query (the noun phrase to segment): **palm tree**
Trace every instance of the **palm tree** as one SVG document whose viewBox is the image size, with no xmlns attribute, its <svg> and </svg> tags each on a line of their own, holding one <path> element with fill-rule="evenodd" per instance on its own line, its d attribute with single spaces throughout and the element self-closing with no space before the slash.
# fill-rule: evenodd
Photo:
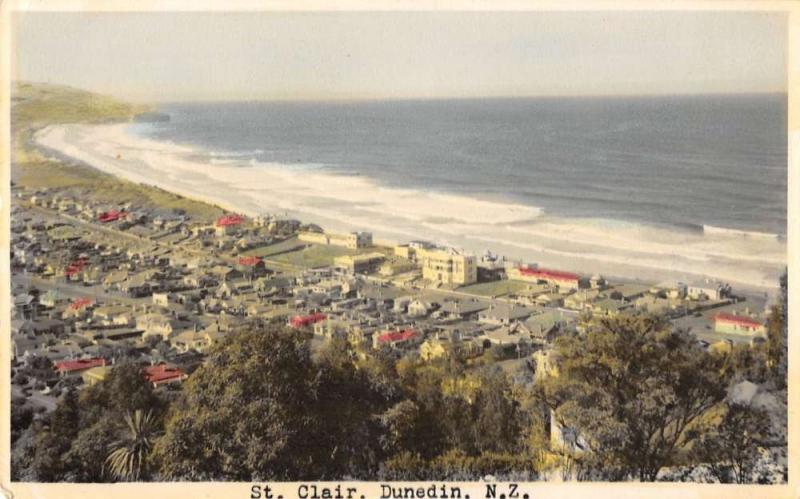
<svg viewBox="0 0 800 499">
<path fill-rule="evenodd" d="M 127 436 L 111 445 L 114 450 L 107 457 L 106 462 L 109 466 L 111 473 L 121 480 L 136 481 L 147 474 L 147 460 L 157 433 L 156 424 L 151 412 L 144 413 L 140 410 L 136 410 L 132 416 L 128 411 L 124 417 L 127 428 Z"/>
</svg>

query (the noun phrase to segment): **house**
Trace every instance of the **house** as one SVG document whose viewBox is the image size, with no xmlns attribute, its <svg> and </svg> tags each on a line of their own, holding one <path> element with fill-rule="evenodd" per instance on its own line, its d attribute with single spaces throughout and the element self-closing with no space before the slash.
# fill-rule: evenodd
<svg viewBox="0 0 800 499">
<path fill-rule="evenodd" d="M 81 373 L 81 377 L 86 385 L 91 386 L 99 382 L 105 380 L 109 371 L 110 372 L 112 366 L 105 365 L 101 365 L 87 369 Z"/>
<path fill-rule="evenodd" d="M 314 333 L 315 335 L 327 338 L 347 338 L 351 332 L 358 328 L 361 324 L 358 320 L 343 318 L 330 318 L 330 317 L 325 320 L 314 323 Z"/>
<path fill-rule="evenodd" d="M 34 317 L 37 305 L 36 297 L 28 293 L 21 293 L 13 296 L 12 306 L 14 313 L 23 318 L 30 319 Z"/>
<path fill-rule="evenodd" d="M 545 282 L 557 286 L 562 290 L 575 290 L 589 286 L 588 280 L 576 274 L 562 271 L 539 268 L 535 266 L 513 266 L 506 270 L 509 278 L 510 279 L 520 280 L 530 282 Z"/>
<path fill-rule="evenodd" d="M 129 274 L 127 270 L 120 270 L 109 273 L 102 281 L 103 288 L 107 290 L 112 289 L 119 289 L 122 283 L 128 279 Z"/>
<path fill-rule="evenodd" d="M 715 331 L 722 333 L 743 335 L 751 335 L 766 336 L 766 327 L 763 321 L 756 320 L 746 315 L 740 315 L 737 313 L 726 313 L 722 312 L 717 314 L 713 318 Z"/>
<path fill-rule="evenodd" d="M 163 307 L 169 307 L 169 293 L 164 292 L 152 293 L 152 304 Z"/>
<path fill-rule="evenodd" d="M 484 347 L 488 347 L 489 345 L 512 346 L 519 350 L 526 350 L 530 346 L 531 340 L 530 336 L 524 327 L 520 327 L 520 323 L 515 323 L 508 325 L 504 325 L 497 328 L 485 331 L 483 335 L 478 338 L 484 340 Z"/>
<path fill-rule="evenodd" d="M 731 289 L 730 285 L 707 279 L 703 281 L 693 283 L 687 286 L 687 296 L 693 300 L 712 300 L 717 301 L 729 297 L 731 293 Z"/>
<path fill-rule="evenodd" d="M 148 270 L 129 277 L 118 286 L 120 290 L 132 297 L 142 297 L 149 296 L 159 285 L 155 282 L 151 281 L 155 271 Z"/>
<path fill-rule="evenodd" d="M 420 337 L 420 335 L 413 329 L 406 329 L 395 331 L 387 331 L 373 336 L 373 348 L 378 349 L 384 346 L 389 346 L 393 348 L 403 348 L 415 344 Z"/>
<path fill-rule="evenodd" d="M 213 285 L 216 281 L 213 277 L 204 273 L 195 270 L 186 275 L 182 277 L 182 283 L 186 286 L 192 288 L 199 288 Z"/>
<path fill-rule="evenodd" d="M 538 305 L 546 307 L 560 307 L 564 305 L 565 299 L 563 295 L 559 293 L 544 293 L 536 297 L 535 302 Z"/>
<path fill-rule="evenodd" d="M 653 295 L 646 295 L 634 301 L 634 306 L 639 309 L 652 313 L 674 317 L 678 317 L 686 314 L 686 307 L 683 300 L 675 298 L 663 298 Z"/>
<path fill-rule="evenodd" d="M 593 302 L 599 298 L 600 294 L 599 289 L 592 289 L 580 290 L 564 298 L 564 306 L 572 310 L 583 310 L 590 309 Z"/>
<path fill-rule="evenodd" d="M 62 313 L 61 317 L 65 320 L 77 320 L 88 316 L 91 309 L 94 304 L 91 298 L 84 297 L 82 298 L 77 298 L 72 300 Z"/>
<path fill-rule="evenodd" d="M 445 324 L 438 324 L 434 326 L 434 333 L 437 338 L 447 340 L 451 342 L 456 342 L 475 337 L 482 334 L 486 327 L 474 321 L 458 321 L 460 322 Z"/>
<path fill-rule="evenodd" d="M 170 343 L 178 352 L 183 353 L 192 350 L 203 353 L 205 352 L 222 337 L 224 333 L 219 332 L 218 328 L 213 325 L 201 331 L 187 330 L 170 337 Z"/>
<path fill-rule="evenodd" d="M 49 308 L 53 308 L 62 301 L 58 291 L 53 289 L 52 289 L 39 296 L 39 303 L 42 307 Z"/>
<path fill-rule="evenodd" d="M 30 335 L 34 335 L 38 336 L 47 334 L 57 336 L 62 335 L 65 330 L 64 322 L 60 320 L 50 319 L 46 319 L 33 321 L 27 320 L 20 320 L 16 319 L 11 321 L 11 328 L 12 334 Z"/>
<path fill-rule="evenodd" d="M 351 249 L 358 249 L 372 246 L 372 234 L 369 232 L 353 232 L 346 234 L 329 233 L 309 231 L 302 231 L 297 235 L 300 241 L 316 244 L 339 246 Z"/>
<path fill-rule="evenodd" d="M 103 272 L 101 270 L 99 266 L 95 266 L 90 269 L 84 271 L 82 276 L 83 284 L 88 286 L 92 286 L 97 285 L 102 283 Z"/>
<path fill-rule="evenodd" d="M 278 276 L 269 278 L 263 277 L 256 280 L 253 285 L 254 290 L 264 293 L 274 292 L 275 293 L 292 289 L 292 283 L 290 279 L 286 277 L 276 277 Z"/>
<path fill-rule="evenodd" d="M 602 316 L 612 317 L 617 315 L 624 310 L 632 307 L 633 304 L 609 298 L 605 298 L 594 302 L 591 306 L 591 311 L 595 314 Z"/>
<path fill-rule="evenodd" d="M 423 317 L 429 314 L 438 307 L 438 304 L 431 302 L 419 299 L 414 299 L 408 304 L 407 311 L 408 315 L 412 317 Z"/>
<path fill-rule="evenodd" d="M 193 327 L 192 323 L 158 313 L 142 314 L 136 318 L 136 328 L 144 331 L 143 338 L 156 335 L 160 336 L 164 339 L 168 339 L 173 334 Z"/>
<path fill-rule="evenodd" d="M 180 368 L 163 364 L 159 364 L 157 365 L 149 366 L 144 369 L 145 378 L 152 384 L 154 388 L 174 383 L 181 383 L 189 377 Z"/>
<path fill-rule="evenodd" d="M 515 321 L 523 320 L 531 315 L 534 312 L 528 308 L 513 304 L 509 304 L 500 303 L 488 306 L 490 307 L 478 313 L 478 321 L 482 323 L 496 325 L 508 325 Z"/>
<path fill-rule="evenodd" d="M 306 315 L 296 315 L 290 319 L 289 324 L 292 328 L 297 328 L 309 326 L 314 324 L 325 320 L 327 316 L 322 313 L 313 313 Z"/>
<path fill-rule="evenodd" d="M 440 309 L 446 316 L 456 319 L 466 319 L 477 316 L 478 313 L 489 308 L 489 303 L 474 299 L 469 300 L 455 300 L 445 301 L 442 305 Z"/>
<path fill-rule="evenodd" d="M 529 333 L 532 339 L 539 342 L 545 342 L 552 341 L 557 334 L 567 326 L 568 322 L 563 313 L 558 311 L 548 311 L 543 313 L 534 315 L 528 318 L 522 325 Z"/>
<path fill-rule="evenodd" d="M 243 276 L 241 271 L 232 267 L 224 265 L 219 265 L 210 269 L 209 272 L 218 282 L 220 282 L 242 278 Z"/>
<path fill-rule="evenodd" d="M 67 360 L 54 363 L 54 370 L 59 374 L 57 375 L 64 377 L 77 377 L 89 369 L 100 366 L 106 366 L 106 360 L 102 358 L 91 358 L 89 359 Z"/>
<path fill-rule="evenodd" d="M 345 255 L 334 258 L 334 266 L 345 270 L 352 273 L 371 273 L 376 271 L 385 258 L 384 253 L 374 252 L 356 255 Z"/>
<path fill-rule="evenodd" d="M 255 256 L 243 256 L 238 258 L 238 264 L 236 268 L 247 280 L 254 279 L 266 276 L 269 272 L 266 267 L 265 263 L 261 257 Z"/>
<path fill-rule="evenodd" d="M 235 214 L 221 216 L 216 222 L 215 227 L 215 232 L 217 236 L 224 236 L 233 234 L 237 231 L 239 227 L 244 221 L 242 216 Z"/>
<path fill-rule="evenodd" d="M 608 296 L 613 299 L 629 302 L 646 295 L 651 290 L 650 286 L 635 284 L 621 284 L 615 286 L 607 291 Z"/>
<path fill-rule="evenodd" d="M 102 306 L 94 309 L 92 314 L 96 321 L 106 325 L 110 325 L 125 326 L 130 325 L 133 321 L 131 307 L 120 305 L 109 305 L 107 306 Z"/>
</svg>

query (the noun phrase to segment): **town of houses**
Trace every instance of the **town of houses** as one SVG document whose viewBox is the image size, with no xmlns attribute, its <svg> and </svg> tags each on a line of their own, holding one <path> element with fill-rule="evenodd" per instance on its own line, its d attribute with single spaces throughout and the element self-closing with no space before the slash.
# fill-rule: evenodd
<svg viewBox="0 0 800 499">
<path fill-rule="evenodd" d="M 254 318 L 280 321 L 295 329 L 313 332 L 316 346 L 326 338 L 341 337 L 362 348 L 385 349 L 398 356 L 417 355 L 425 362 L 455 354 L 467 360 L 489 357 L 502 365 L 526 365 L 538 372 L 547 365 L 555 337 L 599 318 L 632 311 L 648 311 L 667 315 L 677 326 L 691 329 L 706 348 L 730 348 L 732 344 L 764 342 L 766 315 L 764 299 L 739 296 L 727 284 L 705 280 L 689 283 L 610 282 L 598 275 L 586 276 L 509 260 L 489 253 L 480 257 L 418 240 L 400 245 L 376 244 L 369 233 L 333 234 L 295 220 L 269 216 L 252 218 L 232 213 L 210 221 L 195 220 L 179 211 L 135 205 L 104 205 L 68 189 L 30 190 L 14 186 L 11 222 L 13 392 L 51 409 L 64 385 L 88 386 L 98 381 L 122 359 L 140 361 L 152 386 L 174 391 L 200 365 L 210 348 L 243 321 Z"/>
</svg>

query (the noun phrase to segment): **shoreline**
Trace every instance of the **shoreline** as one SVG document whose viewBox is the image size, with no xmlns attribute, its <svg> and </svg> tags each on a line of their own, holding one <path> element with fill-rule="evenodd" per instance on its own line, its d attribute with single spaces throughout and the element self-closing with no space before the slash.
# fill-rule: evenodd
<svg viewBox="0 0 800 499">
<path fill-rule="evenodd" d="M 155 167 L 142 165 L 137 171 L 132 171 L 131 166 L 123 161 L 118 164 L 108 161 L 92 161 L 79 157 L 86 151 L 80 151 L 75 144 L 70 145 L 68 140 L 64 140 L 61 149 L 50 147 L 42 143 L 39 131 L 31 135 L 31 146 L 37 148 L 42 154 L 56 158 L 67 164 L 74 163 L 119 178 L 146 186 L 168 191 L 186 198 L 234 212 L 240 213 L 251 217 L 268 213 L 279 214 L 280 211 L 265 210 L 256 204 L 259 200 L 255 197 L 249 199 L 244 196 L 237 196 L 231 188 L 227 191 L 224 182 L 219 190 L 208 189 L 209 185 L 198 186 L 198 185 L 225 174 L 225 167 L 218 168 L 222 165 L 203 165 L 199 163 L 188 165 L 180 165 L 184 168 L 193 167 L 203 170 L 196 179 L 180 179 L 184 185 L 169 181 L 170 171 L 165 172 L 156 180 L 145 172 L 150 168 L 155 173 Z M 544 266 L 560 267 L 566 270 L 577 270 L 583 273 L 600 273 L 609 278 L 620 281 L 654 284 L 676 278 L 664 277 L 681 273 L 681 271 L 668 268 L 667 264 L 671 261 L 674 263 L 677 256 L 669 253 L 671 248 L 662 243 L 651 243 L 652 248 L 659 251 L 667 251 L 661 259 L 665 261 L 663 266 L 654 267 L 642 266 L 635 261 L 618 258 L 614 262 L 610 255 L 600 254 L 607 260 L 591 265 L 591 252 L 566 255 L 556 249 L 539 246 L 537 251 L 529 248 L 537 246 L 529 244 L 528 240 L 539 241 L 550 236 L 550 232 L 541 232 L 550 229 L 545 222 L 541 224 L 540 233 L 533 233 L 529 236 L 523 233 L 518 240 L 508 240 L 490 235 L 486 237 L 476 235 L 473 239 L 483 248 L 466 248 L 471 252 L 478 254 L 486 248 L 491 249 L 493 253 L 510 255 L 514 261 L 521 255 L 525 255 L 529 258 L 536 258 Z M 329 230 L 370 230 L 370 228 L 360 227 L 332 218 L 325 220 L 324 215 L 316 219 L 288 209 L 283 212 L 306 223 L 314 223 L 322 226 Z M 773 285 L 758 286 L 750 282 L 738 281 L 734 279 L 719 279 L 731 283 L 738 289 L 763 296 L 765 292 L 770 294 L 778 289 L 777 275 Z M 736 241 L 742 239 L 753 240 L 755 244 L 767 244 L 774 238 L 766 237 L 750 237 L 741 235 L 742 231 L 720 228 L 712 228 L 715 236 Z M 412 229 L 405 234 L 406 238 L 389 236 L 373 229 L 376 239 L 400 243 L 415 239 L 428 239 L 421 227 L 418 233 Z M 615 245 L 610 248 L 619 248 L 636 243 L 624 238 L 614 239 L 613 234 L 603 235 Z M 284 181 L 275 168 L 267 170 L 268 166 L 257 172 L 269 179 L 269 173 L 273 174 L 271 180 Z M 574 237 L 573 233 L 565 232 L 564 241 L 555 240 L 563 245 L 571 244 L 571 249 L 580 248 L 582 241 L 572 244 L 569 238 Z M 579 232 L 578 236 L 591 237 L 594 231 L 599 233 L 608 232 L 607 228 L 590 226 L 583 235 Z M 186 146 L 168 143 L 163 143 L 164 148 L 173 147 L 187 152 L 196 150 Z M 690 272 L 682 272 L 691 276 L 693 281 L 703 279 L 703 274 Z M 319 173 L 305 172 L 310 179 L 322 178 Z M 231 166 L 227 171 L 240 174 L 241 167 Z M 284 195 L 291 197 L 290 187 L 296 187 L 288 182 Z M 132 125 L 129 123 L 114 125 L 118 129 Z M 776 261 L 771 265 L 783 267 L 787 264 Z M 778 235 L 777 242 L 785 246 L 785 240 Z M 44 128 L 49 130 L 64 126 L 52 125 Z M 450 242 L 432 239 L 436 242 L 446 244 Z M 755 251 L 753 260 L 761 256 Z M 710 251 L 701 245 L 698 250 Z M 700 260 L 707 255 L 698 253 Z M 646 251 L 640 254 L 651 256 Z M 459 224 L 451 224 L 457 229 Z M 545 254 L 546 258 L 537 258 Z M 526 261 L 524 256 L 519 261 Z M 423 220 L 422 227 L 427 224 Z M 692 251 L 691 247 L 685 250 Z M 593 270 L 586 267 L 595 267 Z M 660 258 L 656 253 L 655 258 Z M 742 258 L 747 259 L 746 254 Z M 771 282 L 765 279 L 765 283 Z M 179 171 L 174 173 L 180 175 Z M 598 250 L 594 249 L 596 255 Z"/>
</svg>

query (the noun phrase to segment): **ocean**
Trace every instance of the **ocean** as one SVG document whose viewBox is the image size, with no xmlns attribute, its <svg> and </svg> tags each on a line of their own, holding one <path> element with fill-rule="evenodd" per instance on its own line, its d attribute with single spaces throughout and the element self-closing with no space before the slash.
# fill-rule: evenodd
<svg viewBox="0 0 800 499">
<path fill-rule="evenodd" d="M 280 213 L 340 230 L 372 230 L 379 239 L 398 241 L 425 239 L 481 253 L 487 248 L 515 259 L 575 270 L 634 278 L 695 280 L 704 276 L 758 287 L 773 288 L 786 262 L 787 142 L 787 103 L 785 95 L 675 97 L 498 99 L 313 103 L 238 102 L 166 104 L 159 107 L 171 121 L 128 125 L 51 127 L 38 135 L 39 142 L 115 173 L 220 203 L 246 213 Z"/>
</svg>

